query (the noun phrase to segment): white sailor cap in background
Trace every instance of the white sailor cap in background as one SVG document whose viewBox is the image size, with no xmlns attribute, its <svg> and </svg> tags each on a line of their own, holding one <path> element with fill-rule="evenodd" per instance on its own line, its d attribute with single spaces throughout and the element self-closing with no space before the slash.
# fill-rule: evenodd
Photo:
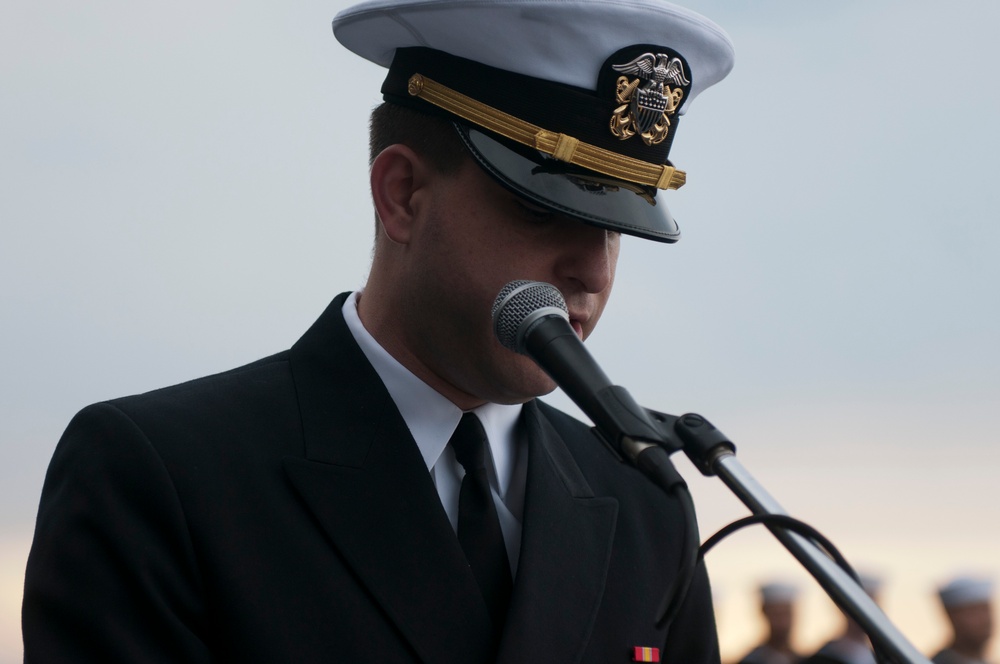
<svg viewBox="0 0 1000 664">
<path fill-rule="evenodd" d="M 762 604 L 766 605 L 771 604 L 786 604 L 794 602 L 798 597 L 800 593 L 798 586 L 788 582 L 775 580 L 761 584 L 759 589 Z"/>
<path fill-rule="evenodd" d="M 991 580 L 983 577 L 960 576 L 951 580 L 939 588 L 938 593 L 942 603 L 947 608 L 954 608 L 971 604 L 990 602 L 993 592 L 993 584 Z"/>
<path fill-rule="evenodd" d="M 687 176 L 667 159 L 679 120 L 700 93 L 723 78 L 733 66 L 734 54 L 730 39 L 720 27 L 694 12 L 657 0 L 372 0 L 339 12 L 332 25 L 338 41 L 358 55 L 390 69 L 382 90 L 387 101 L 452 119 L 471 155 L 491 176 L 510 189 L 540 205 L 602 227 L 669 243 L 679 239 L 679 229 L 657 193 L 682 186 Z"/>
</svg>

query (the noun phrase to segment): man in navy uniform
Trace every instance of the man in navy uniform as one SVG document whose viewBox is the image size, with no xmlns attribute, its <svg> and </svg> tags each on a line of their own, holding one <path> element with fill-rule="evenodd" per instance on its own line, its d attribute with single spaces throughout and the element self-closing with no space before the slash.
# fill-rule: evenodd
<svg viewBox="0 0 1000 664">
<path fill-rule="evenodd" d="M 525 0 L 377 0 L 345 10 L 334 21 L 335 36 L 350 50 L 389 69 L 371 126 L 371 187 L 378 228 L 371 274 L 363 291 L 341 294 L 291 349 L 228 372 L 157 391 L 90 406 L 72 420 L 55 453 L 45 483 L 27 572 L 23 615 L 26 661 L 177 662 L 600 662 L 631 661 L 718 662 L 718 649 L 707 577 L 701 567 L 675 621 L 659 625 L 665 593 L 676 578 L 682 555 L 684 514 L 678 503 L 607 453 L 586 426 L 535 400 L 555 385 L 531 360 L 501 347 L 491 332 L 490 304 L 506 282 L 521 279 L 549 282 L 563 291 L 574 331 L 583 339 L 594 329 L 612 289 L 621 233 L 668 243 L 680 238 L 663 194 L 684 184 L 685 174 L 667 160 L 679 119 L 699 93 L 725 76 L 732 65 L 732 46 L 722 30 L 699 15 L 656 0 Z"/>
<path fill-rule="evenodd" d="M 791 638 L 795 622 L 796 604 L 799 594 L 799 587 L 786 581 L 775 580 L 762 583 L 759 589 L 761 614 L 767 625 L 767 634 L 764 641 L 750 651 L 740 660 L 740 664 L 796 664 L 802 659 L 792 646 Z"/>
<path fill-rule="evenodd" d="M 828 641 L 814 654 L 803 660 L 803 664 L 877 664 L 878 660 L 872 648 L 871 642 L 863 627 L 849 616 L 844 614 L 845 621 L 843 630 L 839 635 Z M 862 589 L 877 603 L 883 586 L 883 578 L 871 573 L 859 572 L 859 578 Z"/>
<path fill-rule="evenodd" d="M 989 578 L 972 576 L 959 576 L 952 579 L 938 589 L 938 595 L 953 635 L 947 646 L 934 655 L 932 661 L 936 664 L 986 664 L 986 650 L 993 633 L 993 583 Z"/>
</svg>

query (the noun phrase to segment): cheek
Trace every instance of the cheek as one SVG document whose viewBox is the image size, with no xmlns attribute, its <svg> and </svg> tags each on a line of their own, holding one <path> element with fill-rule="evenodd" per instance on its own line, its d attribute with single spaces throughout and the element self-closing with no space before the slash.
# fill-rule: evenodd
<svg viewBox="0 0 1000 664">
<path fill-rule="evenodd" d="M 611 277 L 611 282 L 613 286 L 617 267 L 617 263 L 620 255 L 621 243 L 621 234 L 615 233 L 609 237 L 609 262 Z"/>
<path fill-rule="evenodd" d="M 599 294 L 595 310 L 595 315 L 591 320 L 592 324 L 592 328 L 599 320 L 602 316 L 610 298 L 613 288 L 613 280 L 604 291 Z"/>
</svg>

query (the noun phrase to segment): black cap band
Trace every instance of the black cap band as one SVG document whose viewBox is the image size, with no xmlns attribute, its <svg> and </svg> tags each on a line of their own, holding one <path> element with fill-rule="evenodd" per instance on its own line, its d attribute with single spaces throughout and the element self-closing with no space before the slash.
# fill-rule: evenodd
<svg viewBox="0 0 1000 664">
<path fill-rule="evenodd" d="M 509 72 L 425 47 L 410 47 L 397 50 L 382 88 L 384 100 L 425 112 L 452 116 L 408 93 L 409 78 L 415 74 L 421 74 L 478 101 L 549 131 L 566 134 L 586 143 L 639 160 L 655 164 L 665 164 L 676 127 L 676 116 L 670 127 L 667 139 L 651 147 L 640 139 L 625 141 L 619 140 L 610 132 L 609 123 L 618 104 L 614 94 L 614 79 L 604 85 L 605 90 L 596 92 Z M 602 69 L 602 84 L 605 78 L 604 68 L 614 73 L 610 65 L 626 57 L 619 50 Z M 633 46 L 627 50 L 641 52 L 657 47 Z"/>
</svg>

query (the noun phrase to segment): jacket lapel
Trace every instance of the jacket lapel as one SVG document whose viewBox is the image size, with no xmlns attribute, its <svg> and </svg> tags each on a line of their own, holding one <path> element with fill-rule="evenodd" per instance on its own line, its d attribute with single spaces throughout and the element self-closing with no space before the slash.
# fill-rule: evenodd
<svg viewBox="0 0 1000 664">
<path fill-rule="evenodd" d="M 384 386 L 354 340 L 340 312 L 344 295 L 335 299 L 328 309 L 292 349 L 290 360 L 300 406 L 306 458 L 285 458 L 285 468 L 289 479 L 361 583 L 365 585 L 424 662 L 466 662 L 487 660 L 492 637 L 489 615 L 415 443 Z"/>
<path fill-rule="evenodd" d="M 595 497 L 560 436 L 540 412 L 535 401 L 525 405 L 522 416 L 528 439 L 529 457 L 521 551 L 512 602 L 498 661 L 510 663 L 532 661 L 578 662 L 585 651 L 604 592 L 619 503 L 613 497 Z"/>
</svg>

